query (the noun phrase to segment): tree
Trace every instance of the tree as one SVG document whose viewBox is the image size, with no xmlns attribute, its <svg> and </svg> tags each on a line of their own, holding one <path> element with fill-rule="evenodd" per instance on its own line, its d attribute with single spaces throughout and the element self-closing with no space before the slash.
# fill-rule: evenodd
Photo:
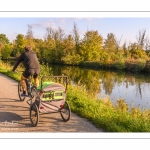
<svg viewBox="0 0 150 150">
<path fill-rule="evenodd" d="M 24 35 L 20 34 L 19 33 L 16 37 L 15 41 L 14 42 L 14 46 L 12 54 L 13 52 L 13 54 L 11 55 L 16 56 L 23 52 L 24 48 L 26 43 Z"/>
<path fill-rule="evenodd" d="M 53 53 L 54 51 L 55 62 L 61 62 L 63 51 L 62 45 L 64 37 L 65 37 L 65 34 L 63 29 L 59 27 L 56 31 L 55 29 L 54 36 L 54 42 L 55 46 L 53 47 L 55 47 Z"/>
<path fill-rule="evenodd" d="M 40 50 L 40 54 L 42 59 L 48 62 L 53 62 L 55 59 L 55 55 L 54 57 L 55 53 L 54 55 L 55 49 L 55 43 L 54 38 L 55 30 L 51 27 L 47 28 L 46 29 L 46 33 L 44 37 L 44 40 L 43 45 Z"/>
<path fill-rule="evenodd" d="M 72 36 L 73 35 L 68 35 L 68 37 L 63 40 L 62 47 L 63 51 L 63 55 L 68 55 L 69 54 L 74 55 L 75 54 L 73 50 L 74 50 L 74 40 Z"/>
<path fill-rule="evenodd" d="M 136 37 L 138 46 L 141 46 L 141 48 L 144 48 L 145 40 L 146 40 L 145 36 L 146 34 L 146 30 L 144 28 L 143 30 L 139 30 L 139 32 L 137 36 Z"/>
<path fill-rule="evenodd" d="M 104 44 L 104 50 L 106 50 L 108 52 L 115 52 L 118 48 L 118 44 L 116 43 L 118 43 L 116 38 L 114 34 L 113 33 L 109 33 L 107 36 L 107 39 L 105 39 Z"/>
<path fill-rule="evenodd" d="M 103 40 L 102 36 L 98 34 L 98 31 L 87 31 L 85 35 L 84 36 L 83 41 L 82 39 L 81 46 L 79 52 L 84 61 L 90 61 L 95 60 L 93 61 L 98 60 L 99 60 L 100 52 L 102 50 L 102 46 Z"/>
<path fill-rule="evenodd" d="M 80 62 L 80 58 L 79 54 L 76 53 L 75 48 L 74 37 L 73 39 L 72 35 L 68 35 L 68 37 L 63 40 L 62 45 L 62 50 L 63 54 L 62 52 L 62 57 L 61 61 L 66 64 L 78 64 Z"/>
<path fill-rule="evenodd" d="M 10 43 L 8 39 L 5 34 L 0 34 L 0 43 L 3 44 L 9 44 Z"/>
<path fill-rule="evenodd" d="M 2 52 L 5 48 L 5 46 L 10 44 L 9 40 L 8 39 L 5 34 L 0 34 L 0 52 L 2 56 Z"/>
<path fill-rule="evenodd" d="M 36 52 L 37 56 L 42 58 L 43 56 L 44 48 L 43 50 L 44 46 L 44 41 L 41 39 L 36 38 L 35 40 L 34 38 L 35 43 L 35 47 L 34 51 Z"/>
<path fill-rule="evenodd" d="M 48 41 L 49 39 L 53 39 L 54 37 L 54 29 L 53 31 L 52 27 L 48 27 L 47 29 L 46 27 L 46 35 L 45 33 L 44 39 Z"/>
<path fill-rule="evenodd" d="M 149 51 L 150 49 L 150 41 L 148 37 L 145 39 L 145 45 L 144 49 L 147 51 Z"/>
<path fill-rule="evenodd" d="M 124 56 L 125 58 L 129 58 L 130 56 L 130 55 L 129 51 L 127 47 L 127 43 L 125 41 L 122 47 L 123 53 L 124 51 Z"/>
<path fill-rule="evenodd" d="M 143 58 L 141 59 L 146 59 L 147 57 L 146 52 L 142 49 L 141 45 L 140 47 L 137 43 L 132 43 L 130 46 L 130 48 L 131 58 L 136 59 Z"/>
<path fill-rule="evenodd" d="M 80 39 L 79 34 L 79 33 L 76 23 L 74 23 L 73 30 L 73 35 L 75 43 L 76 50 L 77 54 L 79 52 L 80 44 L 79 37 Z"/>
<path fill-rule="evenodd" d="M 26 44 L 29 45 L 34 49 L 35 47 L 34 39 L 33 35 L 32 26 L 30 25 L 28 25 L 28 29 L 26 35 Z"/>
<path fill-rule="evenodd" d="M 9 44 L 5 45 L 5 46 L 2 52 L 2 58 L 5 59 L 9 58 L 11 53 L 11 49 L 10 44 Z"/>
</svg>

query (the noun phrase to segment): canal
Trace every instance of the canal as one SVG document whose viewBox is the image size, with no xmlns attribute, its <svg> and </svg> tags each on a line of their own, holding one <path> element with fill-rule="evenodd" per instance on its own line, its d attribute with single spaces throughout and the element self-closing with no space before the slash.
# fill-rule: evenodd
<svg viewBox="0 0 150 150">
<path fill-rule="evenodd" d="M 64 74 L 68 76 L 72 82 L 72 84 L 76 84 L 80 86 L 85 87 L 88 91 L 88 93 L 97 97 L 98 98 L 102 98 L 106 96 L 110 97 L 111 101 L 112 100 L 115 104 L 117 99 L 124 99 L 130 107 L 138 107 L 141 109 L 150 109 L 150 75 L 148 74 L 135 74 L 127 72 L 114 71 L 102 70 L 95 70 L 82 68 L 80 67 L 68 66 L 50 65 L 51 69 L 52 69 L 53 75 L 59 75 Z"/>
</svg>

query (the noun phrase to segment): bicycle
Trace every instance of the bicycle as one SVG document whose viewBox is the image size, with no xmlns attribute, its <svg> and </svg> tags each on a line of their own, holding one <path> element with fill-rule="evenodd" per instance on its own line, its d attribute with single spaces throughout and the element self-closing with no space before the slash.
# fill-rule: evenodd
<svg viewBox="0 0 150 150">
<path fill-rule="evenodd" d="M 32 74 L 29 78 L 25 79 L 26 91 L 28 96 L 26 97 L 30 97 L 28 98 L 33 99 L 34 96 L 37 95 L 37 90 L 36 86 L 34 86 L 32 82 L 33 76 Z M 21 95 L 23 91 L 21 83 L 21 82 L 22 81 L 18 82 L 18 95 L 20 100 L 23 101 L 25 100 L 26 96 L 21 96 Z M 22 71 L 15 71 L 18 72 L 24 72 Z"/>
</svg>

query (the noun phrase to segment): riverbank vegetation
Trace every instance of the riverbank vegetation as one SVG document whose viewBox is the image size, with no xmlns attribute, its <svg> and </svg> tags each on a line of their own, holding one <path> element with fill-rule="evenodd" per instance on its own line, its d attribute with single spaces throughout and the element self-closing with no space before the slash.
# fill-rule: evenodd
<svg viewBox="0 0 150 150">
<path fill-rule="evenodd" d="M 79 30 L 76 23 L 73 24 L 72 34 L 66 35 L 63 29 L 59 27 L 58 29 L 54 29 L 51 27 L 45 29 L 44 39 L 40 39 L 34 38 L 32 27 L 28 25 L 28 29 L 26 35 L 18 34 L 13 42 L 9 42 L 9 40 L 5 34 L 0 34 L 0 53 L 3 59 L 13 57 L 17 58 L 24 49 L 24 46 L 27 44 L 31 45 L 33 49 L 38 55 L 40 61 L 43 61 L 49 63 L 75 65 L 99 69 L 99 68 L 103 68 L 117 70 L 125 70 L 135 72 L 150 72 L 150 44 L 148 36 L 146 36 L 146 30 L 144 29 L 138 31 L 137 35 L 135 35 L 137 42 L 127 44 L 127 42 L 121 43 L 121 38 L 116 37 L 114 33 L 108 33 L 105 39 L 102 35 L 97 32 L 99 31 L 90 30 L 85 33 L 83 39 L 79 35 Z"/>
<path fill-rule="evenodd" d="M 84 118 L 86 118 L 99 128 L 103 128 L 105 131 L 110 132 L 150 132 L 150 110 L 141 110 L 137 107 L 134 107 L 128 106 L 124 99 L 118 99 L 115 104 L 108 98 L 110 97 L 106 97 L 99 99 L 94 98 L 91 94 L 89 96 L 89 94 L 84 87 L 76 85 L 69 85 L 67 93 L 67 100 L 71 108 L 71 111 L 74 112 Z M 19 81 L 20 75 L 19 73 L 14 73 L 10 70 L 12 70 L 12 66 L 8 64 L 4 63 L 0 61 L 0 72 L 16 80 L 17 81 Z M 46 65 L 41 64 L 41 76 L 46 75 L 52 75 L 53 73 L 50 68 Z"/>
</svg>

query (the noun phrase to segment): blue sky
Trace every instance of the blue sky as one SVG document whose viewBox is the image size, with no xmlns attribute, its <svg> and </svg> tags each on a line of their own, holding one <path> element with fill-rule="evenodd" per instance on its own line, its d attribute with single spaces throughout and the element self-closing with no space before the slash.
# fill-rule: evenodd
<svg viewBox="0 0 150 150">
<path fill-rule="evenodd" d="M 17 17 L 13 17 L 7 18 L 0 18 L 0 34 L 6 34 L 6 35 L 10 41 L 14 40 L 18 34 L 22 34 L 26 35 L 28 29 L 28 25 L 31 25 L 32 27 L 33 34 L 35 38 L 43 38 L 46 32 L 46 28 L 51 26 L 54 29 L 58 29 L 56 28 L 61 27 L 63 29 L 66 34 L 72 34 L 73 26 L 74 22 L 76 23 L 79 30 L 80 36 L 83 37 L 87 30 L 98 30 L 99 34 L 100 34 L 105 38 L 106 38 L 108 33 L 114 33 L 119 41 L 120 37 L 121 39 L 121 43 L 128 42 L 126 43 L 132 42 L 136 42 L 136 37 L 138 34 L 139 30 L 145 29 L 146 31 L 146 37 L 147 35 L 150 39 L 150 17 L 144 18 L 135 18 L 127 17 L 129 18 L 121 17 L 123 18 L 113 17 L 108 17 L 110 18 L 104 17 L 96 18 L 92 17 L 90 18 L 86 17 L 82 18 L 76 17 L 73 18 L 69 17 L 60 17 L 48 18 L 40 17 L 42 18 L 34 17 L 33 18 L 27 17 L 20 17 L 22 18 Z"/>
</svg>

